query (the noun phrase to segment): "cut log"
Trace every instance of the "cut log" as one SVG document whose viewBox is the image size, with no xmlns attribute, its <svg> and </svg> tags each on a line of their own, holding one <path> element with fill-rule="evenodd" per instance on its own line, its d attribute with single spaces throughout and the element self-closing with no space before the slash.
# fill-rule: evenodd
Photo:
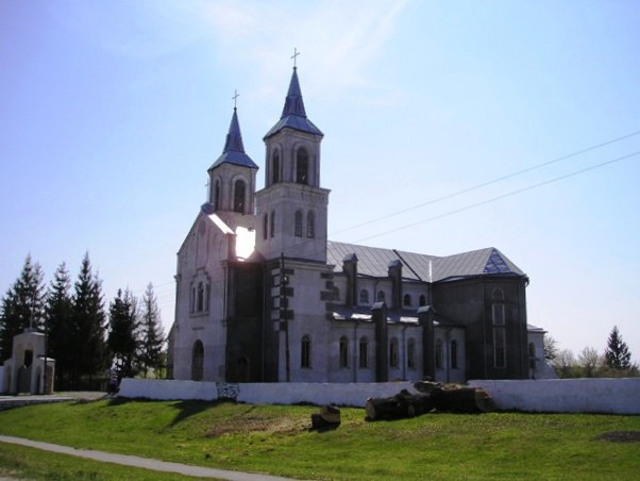
<svg viewBox="0 0 640 481">
<path fill-rule="evenodd" d="M 412 394 L 405 390 L 392 397 L 386 398 L 368 398 L 365 407 L 368 420 L 377 420 L 383 418 L 394 418 L 411 417 L 431 411 L 434 406 L 430 395 L 418 394 Z"/>
<path fill-rule="evenodd" d="M 367 419 L 372 421 L 384 418 L 400 418 L 411 417 L 435 410 L 446 412 L 475 413 L 495 411 L 495 406 L 488 393 L 481 388 L 472 388 L 451 384 L 446 384 L 427 382 L 421 382 L 413 384 L 418 393 L 414 394 L 404 390 L 392 397 L 384 398 L 368 398 L 365 407 Z"/>
<path fill-rule="evenodd" d="M 476 413 L 494 411 L 495 407 L 489 395 L 481 388 L 464 387 L 453 385 L 444 385 L 441 389 L 435 390 L 432 394 L 435 406 L 438 411 L 462 413 Z"/>
</svg>

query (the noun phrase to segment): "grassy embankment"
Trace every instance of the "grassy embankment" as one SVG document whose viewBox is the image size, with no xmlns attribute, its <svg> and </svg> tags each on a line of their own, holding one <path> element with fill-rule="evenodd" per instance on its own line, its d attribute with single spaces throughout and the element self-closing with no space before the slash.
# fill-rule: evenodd
<svg viewBox="0 0 640 481">
<path fill-rule="evenodd" d="M 640 471 L 640 444 L 636 442 L 612 442 L 599 438 L 603 434 L 618 431 L 640 431 L 640 416 L 495 414 L 471 415 L 431 414 L 405 420 L 366 422 L 363 409 L 342 409 L 342 425 L 336 430 L 319 433 L 309 431 L 311 413 L 317 412 L 317 408 L 305 406 L 257 406 L 226 403 L 117 401 L 40 405 L 0 412 L 0 433 L 78 447 L 130 454 L 183 463 L 309 479 L 337 479 L 352 480 L 391 479 L 473 480 L 596 479 L 636 480 Z M 21 469 L 11 462 L 22 449 L 0 444 L 0 468 Z M 116 473 L 108 478 L 96 473 L 88 479 L 127 479 Z M 68 458 L 69 469 L 86 470 L 92 467 L 75 467 L 76 460 Z M 35 479 L 75 479 L 71 477 L 44 477 L 28 474 Z M 153 479 L 183 479 L 174 476 L 167 478 L 155 473 Z M 46 466 L 48 454 L 38 457 Z M 58 454 L 49 459 L 68 459 Z"/>
</svg>

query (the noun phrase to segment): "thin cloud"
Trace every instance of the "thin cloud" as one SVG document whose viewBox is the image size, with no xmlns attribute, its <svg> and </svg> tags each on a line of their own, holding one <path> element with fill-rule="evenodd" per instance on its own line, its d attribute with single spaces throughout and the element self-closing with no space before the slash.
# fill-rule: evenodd
<svg viewBox="0 0 640 481">
<path fill-rule="evenodd" d="M 200 17 L 209 23 L 209 30 L 218 44 L 225 46 L 218 53 L 226 63 L 238 67 L 247 66 L 260 81 L 261 86 L 260 95 L 269 96 L 281 90 L 282 71 L 292 64 L 289 58 L 295 46 L 304 55 L 298 60 L 305 73 L 305 90 L 314 95 L 335 95 L 347 89 L 360 88 L 380 88 L 372 84 L 365 71 L 375 60 L 380 50 L 393 34 L 398 17 L 407 5 L 407 0 L 381 0 L 362 3 L 333 1 L 313 3 L 287 4 L 239 3 L 231 1 L 213 2 L 199 2 L 197 7 L 203 9 Z"/>
</svg>

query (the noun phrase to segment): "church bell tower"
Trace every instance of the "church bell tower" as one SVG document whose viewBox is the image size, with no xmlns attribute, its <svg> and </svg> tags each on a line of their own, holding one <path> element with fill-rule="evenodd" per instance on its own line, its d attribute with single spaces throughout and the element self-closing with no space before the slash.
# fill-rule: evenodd
<svg viewBox="0 0 640 481">
<path fill-rule="evenodd" d="M 245 216 L 254 214 L 255 178 L 258 167 L 245 152 L 239 125 L 236 106 L 233 113 L 223 152 L 208 170 L 209 180 L 209 189 L 207 202 L 202 206 L 202 210 L 208 214 L 217 213 L 234 231 L 237 226 L 247 224 Z"/>
<path fill-rule="evenodd" d="M 275 259 L 282 254 L 286 257 L 309 261 L 326 262 L 327 236 L 327 213 L 329 190 L 320 187 L 320 145 L 324 134 L 307 118 L 296 67 L 294 66 L 287 96 L 280 120 L 268 131 L 264 138 L 266 150 L 265 188 L 256 193 L 257 222 L 256 247 L 266 260 Z"/>
</svg>

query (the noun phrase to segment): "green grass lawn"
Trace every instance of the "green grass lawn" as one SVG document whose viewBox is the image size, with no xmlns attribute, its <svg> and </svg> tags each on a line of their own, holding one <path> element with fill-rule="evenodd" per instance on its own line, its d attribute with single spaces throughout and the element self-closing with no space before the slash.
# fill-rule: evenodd
<svg viewBox="0 0 640 481">
<path fill-rule="evenodd" d="M 319 433 L 310 431 L 310 415 L 319 410 L 314 406 L 260 406 L 226 403 L 138 401 L 103 401 L 38 405 L 0 412 L 0 433 L 78 447 L 130 454 L 184 463 L 310 479 L 372 480 L 376 479 L 487 480 L 640 479 L 640 443 L 603 441 L 599 436 L 614 431 L 640 431 L 640 416 L 584 415 L 485 414 L 479 415 L 432 414 L 405 420 L 366 422 L 363 409 L 342 409 L 342 425 L 336 430 Z M 0 444 L 0 454 L 10 448 Z"/>
<path fill-rule="evenodd" d="M 162 473 L 146 470 L 88 460 L 24 447 L 0 443 L 0 479 L 4 476 L 21 479 L 56 481 L 121 481 L 125 480 L 146 481 L 192 481 L 197 478 L 182 476 L 175 474 Z"/>
</svg>

